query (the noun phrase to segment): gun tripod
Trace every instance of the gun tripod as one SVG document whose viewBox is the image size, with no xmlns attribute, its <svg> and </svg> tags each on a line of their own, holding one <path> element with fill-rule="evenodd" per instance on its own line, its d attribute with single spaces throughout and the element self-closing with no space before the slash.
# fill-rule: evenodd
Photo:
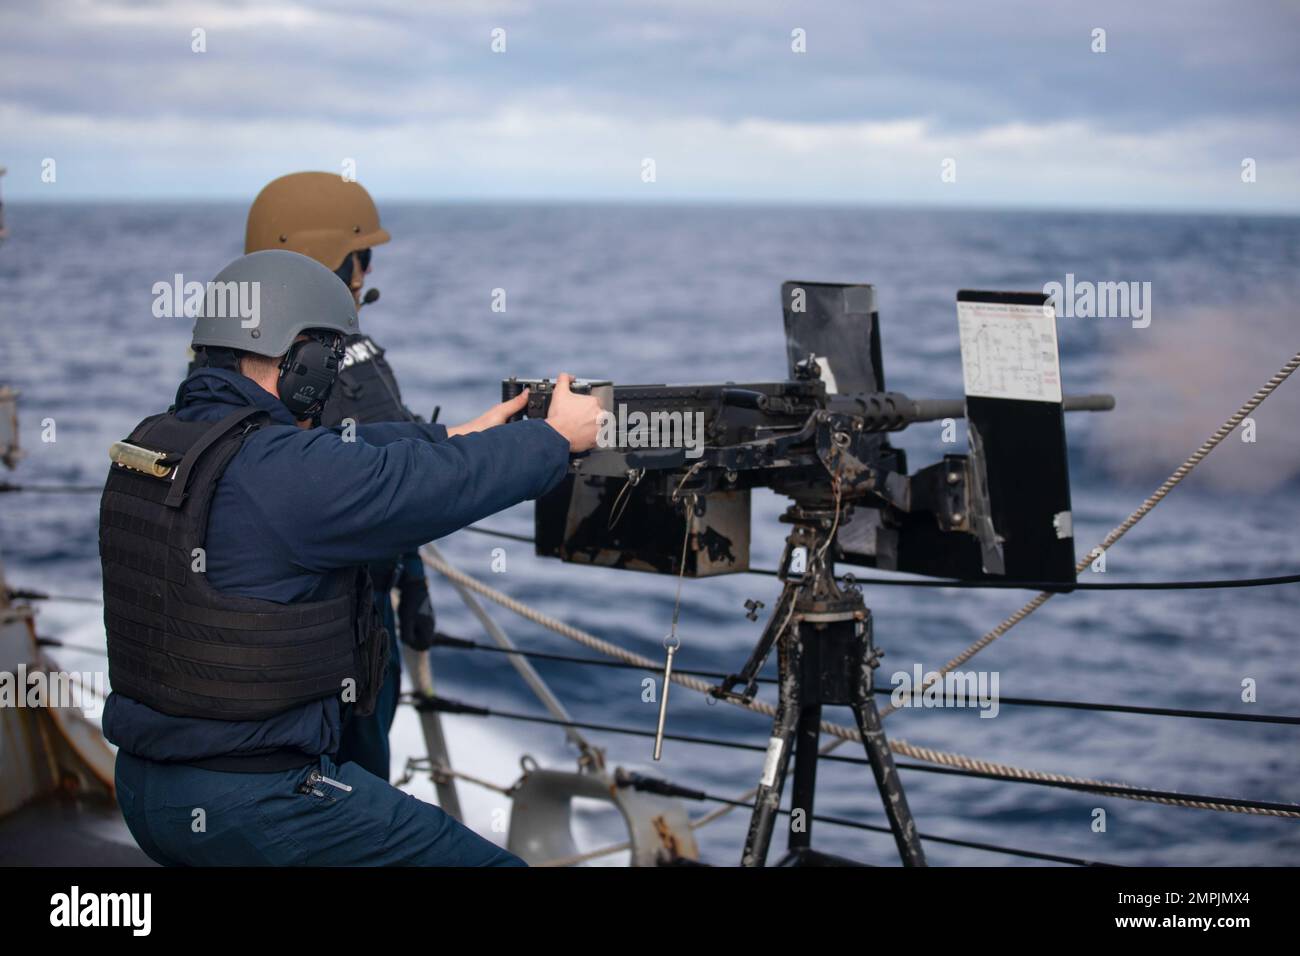
<svg viewBox="0 0 1300 956">
<path fill-rule="evenodd" d="M 743 866 L 765 866 L 792 750 L 795 760 L 788 852 L 777 865 L 853 865 L 849 860 L 812 850 L 811 835 L 822 705 L 847 705 L 852 707 L 903 865 L 925 866 L 924 855 L 873 697 L 873 674 L 881 656 L 873 645 L 872 618 L 857 588 L 841 588 L 834 578 L 831 557 L 834 511 L 794 505 L 780 519 L 795 526 L 788 537 L 780 574 L 785 586 L 758 643 L 740 674 L 733 675 L 713 690 L 714 697 L 751 701 L 757 690 L 757 677 L 775 644 L 778 653 L 779 701 L 742 859 Z"/>
</svg>

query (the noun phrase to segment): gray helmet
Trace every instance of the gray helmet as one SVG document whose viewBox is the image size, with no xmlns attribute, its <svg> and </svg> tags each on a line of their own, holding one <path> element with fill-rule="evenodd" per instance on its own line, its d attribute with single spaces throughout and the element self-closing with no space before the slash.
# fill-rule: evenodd
<svg viewBox="0 0 1300 956">
<path fill-rule="evenodd" d="M 192 346 L 236 349 L 271 357 L 284 355 L 299 334 L 310 329 L 325 329 L 347 336 L 359 332 L 356 304 L 347 285 L 328 269 L 307 256 L 284 250 L 265 250 L 246 255 L 230 263 L 209 283 L 193 329 Z"/>
</svg>

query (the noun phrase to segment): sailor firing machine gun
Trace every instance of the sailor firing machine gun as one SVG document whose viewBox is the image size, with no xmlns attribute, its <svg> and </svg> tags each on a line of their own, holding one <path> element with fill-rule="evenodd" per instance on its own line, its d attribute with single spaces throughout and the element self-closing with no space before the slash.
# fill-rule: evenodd
<svg viewBox="0 0 1300 956">
<path fill-rule="evenodd" d="M 745 667 L 712 689 L 715 697 L 749 702 L 756 695 L 758 675 L 774 647 L 778 650 L 779 702 L 742 861 L 745 865 L 764 865 L 791 755 L 795 758 L 793 805 L 805 811 L 803 826 L 791 830 L 787 865 L 846 862 L 811 849 L 811 826 L 818 738 L 823 704 L 852 707 L 903 863 L 923 866 L 924 856 L 874 703 L 871 678 L 880 656 L 860 589 L 835 577 L 834 562 L 957 579 L 1028 581 L 1067 591 L 1076 581 L 1064 411 L 1111 409 L 1115 401 L 1108 395 L 1062 396 L 1054 306 L 1044 293 L 960 291 L 957 300 L 965 398 L 919 399 L 886 390 L 874 287 L 787 281 L 782 288 L 789 380 L 776 382 L 687 385 L 621 385 L 588 381 L 575 386 L 597 395 L 609 415 L 597 449 L 574 460 L 567 480 L 535 504 L 535 551 L 564 561 L 693 577 L 749 570 L 751 488 L 767 487 L 793 501 L 780 520 L 791 525 L 780 568 L 784 588 Z M 969 450 L 909 473 L 904 451 L 890 446 L 889 435 L 913 424 L 965 417 Z M 503 383 L 503 399 L 530 388 L 527 416 L 545 416 L 552 383 L 511 378 Z M 660 738 L 668 684 L 661 698 Z"/>
</svg>

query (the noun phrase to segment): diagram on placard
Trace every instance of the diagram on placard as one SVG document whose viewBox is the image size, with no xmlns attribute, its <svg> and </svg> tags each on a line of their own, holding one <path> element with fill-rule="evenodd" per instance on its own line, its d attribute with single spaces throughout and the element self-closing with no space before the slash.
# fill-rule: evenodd
<svg viewBox="0 0 1300 956">
<path fill-rule="evenodd" d="M 960 301 L 958 305 L 961 350 L 966 395 L 973 396 L 1059 402 L 1061 398 L 1060 378 L 1054 313 L 1050 307 L 997 303 Z"/>
</svg>

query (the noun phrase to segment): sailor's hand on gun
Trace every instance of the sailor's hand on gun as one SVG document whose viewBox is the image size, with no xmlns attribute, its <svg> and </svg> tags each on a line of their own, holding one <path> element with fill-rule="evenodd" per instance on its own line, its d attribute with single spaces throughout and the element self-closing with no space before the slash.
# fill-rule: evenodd
<svg viewBox="0 0 1300 956">
<path fill-rule="evenodd" d="M 562 372 L 557 378 L 550 401 L 546 422 L 569 442 L 571 452 L 576 453 L 587 451 L 596 445 L 601 407 L 595 396 L 575 394 L 569 389 L 574 376 Z"/>
<path fill-rule="evenodd" d="M 530 391 L 526 388 L 521 394 L 508 401 L 497 404 L 486 412 L 471 421 L 464 424 L 448 428 L 447 432 L 448 438 L 480 431 L 505 423 L 514 415 L 523 411 L 526 407 Z"/>
</svg>

